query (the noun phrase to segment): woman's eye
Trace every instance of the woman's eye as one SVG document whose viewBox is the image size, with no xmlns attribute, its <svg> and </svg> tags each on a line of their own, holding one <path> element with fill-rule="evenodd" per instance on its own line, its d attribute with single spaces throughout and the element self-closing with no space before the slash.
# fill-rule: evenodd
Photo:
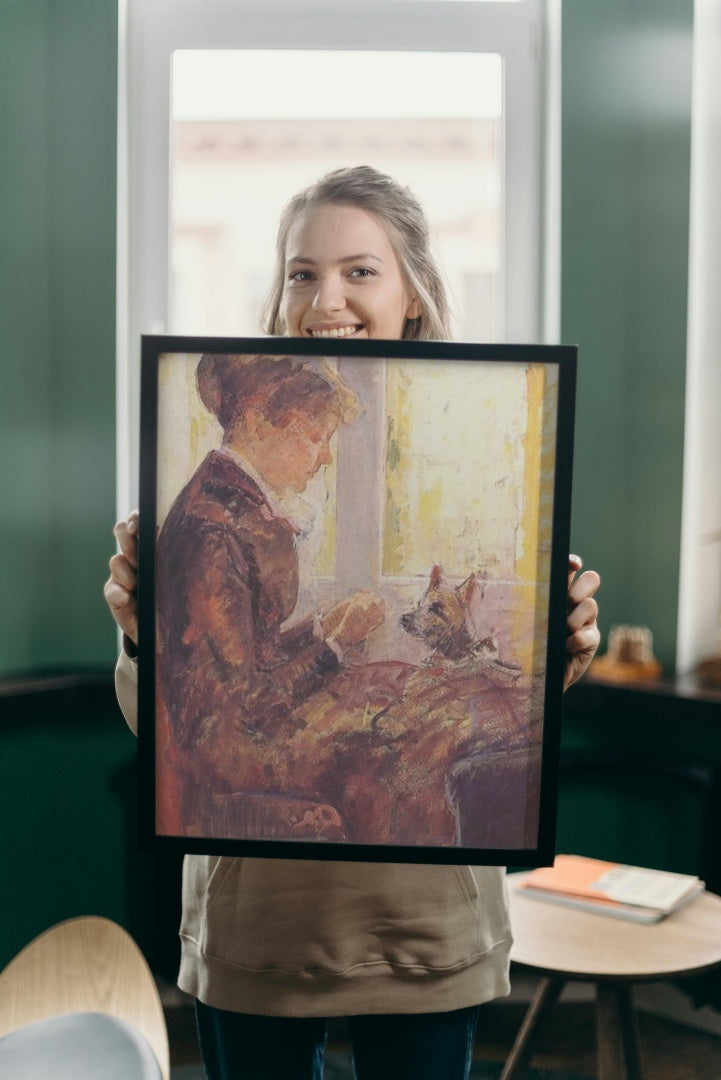
<svg viewBox="0 0 721 1080">
<path fill-rule="evenodd" d="M 366 278 L 374 276 L 374 271 L 367 267 L 357 267 L 350 271 L 350 276 L 357 278 Z"/>
<path fill-rule="evenodd" d="M 289 274 L 289 281 L 300 283 L 304 283 L 311 280 L 311 272 L 307 270 L 297 270 Z"/>
</svg>

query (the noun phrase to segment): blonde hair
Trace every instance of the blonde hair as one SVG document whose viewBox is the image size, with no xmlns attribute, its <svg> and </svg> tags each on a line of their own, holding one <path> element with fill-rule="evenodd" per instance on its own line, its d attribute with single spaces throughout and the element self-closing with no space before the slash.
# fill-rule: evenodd
<svg viewBox="0 0 721 1080">
<path fill-rule="evenodd" d="M 269 334 L 282 335 L 286 330 L 281 310 L 285 281 L 285 264 L 288 233 L 299 215 L 309 208 L 328 203 L 358 207 L 373 215 L 385 228 L 393 247 L 405 280 L 420 302 L 422 312 L 417 318 L 406 319 L 401 336 L 405 339 L 448 340 L 452 337 L 450 308 L 442 274 L 431 251 L 428 221 L 420 202 L 410 189 L 370 166 L 355 166 L 332 171 L 295 195 L 286 206 L 280 218 L 276 242 L 276 259 L 273 283 L 263 311 L 263 330 Z"/>
</svg>

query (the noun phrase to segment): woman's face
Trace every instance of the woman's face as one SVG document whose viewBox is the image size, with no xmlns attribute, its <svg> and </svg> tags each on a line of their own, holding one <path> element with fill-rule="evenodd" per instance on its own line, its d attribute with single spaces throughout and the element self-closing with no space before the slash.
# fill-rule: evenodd
<svg viewBox="0 0 721 1080">
<path fill-rule="evenodd" d="M 405 282 L 397 257 L 385 229 L 375 217 L 359 207 L 329 203 L 310 208 L 300 215 L 289 230 L 286 245 L 285 281 L 281 307 L 287 334 L 292 336 L 399 339 L 406 320 L 422 314 L 420 304 Z"/>
<path fill-rule="evenodd" d="M 334 411 L 324 411 L 318 417 L 300 412 L 291 414 L 289 422 L 281 426 L 274 426 L 268 422 L 264 423 L 258 466 L 266 482 L 278 493 L 288 489 L 301 493 L 309 481 L 321 467 L 332 463 L 330 443 L 339 423 L 339 416 Z"/>
</svg>

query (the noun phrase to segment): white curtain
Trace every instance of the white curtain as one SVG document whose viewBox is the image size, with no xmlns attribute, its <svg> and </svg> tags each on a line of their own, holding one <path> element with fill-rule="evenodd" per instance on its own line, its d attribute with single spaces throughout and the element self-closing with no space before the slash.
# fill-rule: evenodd
<svg viewBox="0 0 721 1080">
<path fill-rule="evenodd" d="M 721 0 L 696 0 L 694 11 L 694 49 L 688 333 L 684 484 L 677 666 L 679 672 L 689 671 L 700 659 L 721 650 L 721 352 Z"/>
</svg>

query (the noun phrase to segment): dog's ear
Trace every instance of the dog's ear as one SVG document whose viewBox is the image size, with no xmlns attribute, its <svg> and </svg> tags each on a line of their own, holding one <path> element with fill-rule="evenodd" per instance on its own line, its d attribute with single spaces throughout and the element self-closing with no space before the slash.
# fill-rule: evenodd
<svg viewBox="0 0 721 1080">
<path fill-rule="evenodd" d="M 461 601 L 466 607 L 469 605 L 477 583 L 477 574 L 474 572 L 463 582 L 455 589 Z"/>
<path fill-rule="evenodd" d="M 437 589 L 440 585 L 442 581 L 443 575 L 442 567 L 436 563 L 433 567 L 431 572 L 429 586 L 431 590 Z"/>
</svg>

